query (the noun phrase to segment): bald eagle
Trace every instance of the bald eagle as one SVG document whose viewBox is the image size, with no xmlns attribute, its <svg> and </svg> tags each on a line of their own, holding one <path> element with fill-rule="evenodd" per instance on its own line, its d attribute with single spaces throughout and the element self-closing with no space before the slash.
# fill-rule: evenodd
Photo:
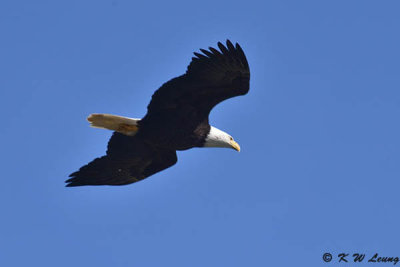
<svg viewBox="0 0 400 267">
<path fill-rule="evenodd" d="M 134 183 L 172 166 L 177 162 L 176 150 L 185 150 L 196 147 L 219 147 L 230 148 L 240 151 L 240 147 L 229 134 L 209 125 L 209 113 L 218 103 L 233 97 L 246 94 L 249 90 L 250 72 L 248 62 L 242 49 L 236 42 L 235 47 L 228 39 L 225 46 L 218 42 L 219 51 L 209 46 L 209 50 L 200 49 L 201 53 L 195 52 L 185 74 L 172 79 L 161 86 L 153 95 L 150 103 L 147 108 L 147 114 L 141 119 L 130 118 L 107 114 L 92 114 L 87 118 L 92 127 L 114 130 L 114 132 L 108 143 L 106 155 L 95 159 L 70 175 L 71 178 L 66 181 L 68 187 L 88 185 L 124 185 Z"/>
</svg>

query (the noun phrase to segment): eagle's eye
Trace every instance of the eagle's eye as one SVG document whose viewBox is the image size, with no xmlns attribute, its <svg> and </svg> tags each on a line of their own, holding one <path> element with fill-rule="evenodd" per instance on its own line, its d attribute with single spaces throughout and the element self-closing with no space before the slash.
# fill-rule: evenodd
<svg viewBox="0 0 400 267">
<path fill-rule="evenodd" d="M 231 136 L 230 138 L 231 142 L 233 139 Z"/>
</svg>

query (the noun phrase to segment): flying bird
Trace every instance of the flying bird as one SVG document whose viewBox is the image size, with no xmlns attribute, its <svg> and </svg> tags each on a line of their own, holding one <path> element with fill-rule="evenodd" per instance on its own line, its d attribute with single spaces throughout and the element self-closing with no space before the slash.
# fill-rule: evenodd
<svg viewBox="0 0 400 267">
<path fill-rule="evenodd" d="M 195 52 L 185 74 L 172 79 L 161 86 L 153 95 L 147 109 L 147 114 L 141 119 L 130 118 L 107 114 L 92 114 L 87 118 L 92 127 L 107 129 L 115 131 L 108 143 L 106 155 L 95 159 L 72 174 L 66 182 L 68 187 L 88 185 L 124 185 L 134 183 L 172 166 L 177 162 L 176 150 L 185 150 L 196 147 L 215 147 L 230 148 L 240 151 L 240 147 L 229 134 L 209 125 L 209 113 L 217 104 L 225 100 L 236 96 L 245 95 L 249 90 L 250 71 L 246 56 L 237 42 L 234 46 L 228 39 L 225 46 L 218 42 L 218 50 L 210 46 L 208 50 L 200 49 L 201 53 Z"/>
</svg>

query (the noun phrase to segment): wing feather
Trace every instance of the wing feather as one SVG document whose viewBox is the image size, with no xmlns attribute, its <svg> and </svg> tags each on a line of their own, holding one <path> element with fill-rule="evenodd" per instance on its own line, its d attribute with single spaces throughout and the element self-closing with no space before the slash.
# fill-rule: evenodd
<svg viewBox="0 0 400 267">
<path fill-rule="evenodd" d="M 190 63 L 185 74 L 169 81 L 159 88 L 154 94 L 148 108 L 148 112 L 144 120 L 148 119 L 157 114 L 169 112 L 173 117 L 180 113 L 185 113 L 189 107 L 193 110 L 198 110 L 197 114 L 203 114 L 203 116 L 195 116 L 199 122 L 204 120 L 204 116 L 208 116 L 209 113 L 214 106 L 223 101 L 232 97 L 246 94 L 249 90 L 250 70 L 245 54 L 239 44 L 233 45 L 228 39 L 225 47 L 220 41 L 217 45 L 220 50 L 210 47 L 209 50 L 199 49 L 203 53 L 194 52 L 195 56 Z"/>
<path fill-rule="evenodd" d="M 68 187 L 88 185 L 124 185 L 136 182 L 144 179 L 158 172 L 174 165 L 177 161 L 176 151 L 172 150 L 156 148 L 141 140 L 141 138 L 128 136 L 115 132 L 109 141 L 107 155 L 97 158 L 70 175 L 71 178 L 66 181 Z"/>
</svg>

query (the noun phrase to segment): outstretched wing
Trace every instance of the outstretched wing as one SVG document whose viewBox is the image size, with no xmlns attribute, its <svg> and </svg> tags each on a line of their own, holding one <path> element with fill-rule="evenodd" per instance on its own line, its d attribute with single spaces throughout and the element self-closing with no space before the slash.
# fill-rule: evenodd
<svg viewBox="0 0 400 267">
<path fill-rule="evenodd" d="M 124 185 L 136 182 L 144 179 L 158 172 L 174 165 L 177 161 L 176 151 L 156 148 L 142 141 L 141 138 L 128 136 L 115 132 L 108 143 L 107 155 L 97 158 L 70 175 L 71 178 L 66 181 L 68 187 L 87 185 Z"/>
<path fill-rule="evenodd" d="M 217 43 L 220 50 L 210 47 L 209 50 L 200 49 L 203 54 L 196 53 L 188 67 L 186 74 L 173 79 L 166 83 L 155 92 L 149 105 L 146 117 L 151 117 L 160 114 L 171 113 L 171 116 L 181 113 L 189 113 L 188 116 L 193 112 L 198 119 L 204 119 L 215 105 L 229 98 L 246 94 L 249 90 L 249 83 L 250 75 L 249 66 L 245 55 L 239 44 L 233 45 L 228 39 L 225 47 L 222 43 Z"/>
</svg>

